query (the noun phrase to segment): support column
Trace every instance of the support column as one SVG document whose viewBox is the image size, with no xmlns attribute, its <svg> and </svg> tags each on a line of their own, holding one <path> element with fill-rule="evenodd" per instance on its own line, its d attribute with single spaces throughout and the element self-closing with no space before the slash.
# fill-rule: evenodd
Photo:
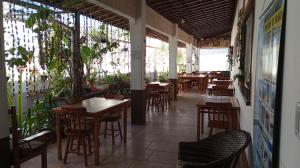
<svg viewBox="0 0 300 168">
<path fill-rule="evenodd" d="M 173 24 L 172 27 L 172 36 L 169 36 L 169 79 L 172 83 L 174 87 L 172 88 L 174 89 L 173 92 L 174 92 L 173 99 L 176 100 L 177 100 L 177 43 L 178 39 L 177 34 L 178 25 L 177 24 Z"/>
<path fill-rule="evenodd" d="M 142 1 L 138 1 L 138 8 L 137 17 L 130 20 L 130 32 L 131 54 L 131 77 L 130 81 L 131 89 L 131 120 L 132 124 L 139 125 L 144 125 L 146 122 L 146 101 L 145 78 L 145 57 L 146 51 L 145 20 L 145 8 L 146 10 L 145 0 L 140 0 Z"/>
<path fill-rule="evenodd" d="M 0 162 L 1 167 L 6 168 L 10 168 L 10 150 L 9 145 L 10 147 L 9 140 L 8 121 L 9 121 L 7 108 L 7 84 L 6 73 L 5 64 L 4 45 L 4 41 L 3 20 L 3 2 L 4 1 L 0 0 L 0 49 L 0 94 L 1 92 L 0 101 L 0 105 L 1 109 L 0 114 L 0 149 L 1 153 Z"/>
<path fill-rule="evenodd" d="M 196 47 L 195 52 L 196 60 L 195 64 L 196 68 L 195 69 L 196 71 L 200 71 L 200 51 L 198 47 Z"/>
<path fill-rule="evenodd" d="M 192 44 L 187 44 L 186 49 L 186 56 L 187 54 L 186 58 L 187 60 L 186 67 L 186 72 L 188 73 L 192 73 Z"/>
<path fill-rule="evenodd" d="M 72 43 L 72 57 L 72 67 L 71 71 L 72 75 L 72 89 L 71 91 L 72 101 L 76 102 L 76 101 L 80 100 L 82 96 L 83 84 L 83 64 L 81 59 L 80 50 L 80 16 L 79 12 L 76 12 L 75 15 L 75 28 L 73 32 L 72 33 L 73 42 Z"/>
</svg>

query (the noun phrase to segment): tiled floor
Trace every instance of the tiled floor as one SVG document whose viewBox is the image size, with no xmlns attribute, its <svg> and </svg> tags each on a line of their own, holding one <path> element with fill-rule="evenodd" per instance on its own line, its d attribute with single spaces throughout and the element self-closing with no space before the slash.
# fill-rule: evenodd
<svg viewBox="0 0 300 168">
<path fill-rule="evenodd" d="M 178 154 L 178 142 L 183 141 L 196 141 L 196 109 L 195 105 L 197 102 L 197 97 L 199 97 L 199 93 L 185 93 L 183 94 L 179 94 L 178 99 L 175 103 L 174 100 L 169 108 L 166 112 L 151 112 L 147 113 L 147 124 L 144 126 L 133 126 L 129 123 L 128 130 L 128 140 L 127 144 L 121 143 L 118 138 L 114 147 L 112 146 L 110 137 L 105 139 L 101 136 L 100 157 L 100 165 L 96 167 L 107 168 L 175 168 L 176 166 Z M 70 154 L 68 157 L 68 163 L 63 165 L 62 161 L 57 160 L 56 149 L 56 145 L 54 144 L 48 147 L 48 167 L 51 168 L 78 168 L 85 167 L 83 156 L 79 156 L 75 154 Z M 27 162 L 22 165 L 23 168 L 36 168 L 40 167 L 40 156 Z M 94 158 L 92 154 L 89 158 L 89 167 L 94 167 Z M 207 135 L 207 130 L 205 130 L 204 136 Z"/>
</svg>

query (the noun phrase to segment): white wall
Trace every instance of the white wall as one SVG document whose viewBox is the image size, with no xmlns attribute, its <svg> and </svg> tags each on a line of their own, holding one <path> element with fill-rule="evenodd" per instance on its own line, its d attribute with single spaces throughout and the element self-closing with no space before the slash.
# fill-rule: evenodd
<svg viewBox="0 0 300 168">
<path fill-rule="evenodd" d="M 300 22 L 296 20 L 300 14 L 300 9 L 299 11 L 300 4 L 300 0 L 288 0 L 287 11 L 286 34 L 285 52 L 284 59 L 283 89 L 282 96 L 282 108 L 281 125 L 280 148 L 280 168 L 298 168 L 300 164 L 300 142 L 295 135 L 294 131 L 296 102 L 300 102 L 300 81 L 299 77 L 300 71 L 299 41 L 300 37 Z M 240 122 L 241 128 L 250 132 L 251 132 L 253 136 L 253 102 L 254 98 L 253 93 L 251 99 L 252 105 L 246 107 L 240 92 L 237 88 L 236 93 L 239 100 L 241 107 L 241 111 Z M 254 91 L 255 73 L 258 30 L 259 16 L 262 10 L 264 1 L 260 0 L 256 0 L 255 15 L 254 36 L 253 43 L 252 66 L 252 91 Z M 234 44 L 234 40 L 236 31 L 236 26 L 234 26 L 232 36 L 232 44 Z M 238 64 L 233 69 L 233 75 L 237 72 Z M 237 16 L 235 19 L 235 25 L 237 20 Z M 241 3 L 241 0 L 238 1 Z M 251 155 L 249 155 L 251 159 Z"/>
<path fill-rule="evenodd" d="M 300 140 L 297 139 L 294 133 L 295 117 L 295 110 L 296 102 L 300 102 L 300 80 L 299 76 L 300 72 L 300 58 L 299 51 L 300 47 L 299 43 L 300 35 L 300 24 L 299 20 L 300 10 L 299 11 L 300 4 L 300 0 L 288 0 L 287 10 L 286 33 L 286 37 L 284 61 L 284 71 L 282 101 L 282 113 L 281 122 L 280 155 L 280 167 L 285 168 L 295 168 L 299 167 L 300 163 L 300 158 L 299 160 L 300 152 Z"/>
<path fill-rule="evenodd" d="M 4 64 L 4 49 L 3 40 L 4 38 L 2 13 L 2 4 L 3 6 L 2 0 L 0 0 L 0 42 L 0 94 L 1 92 L 0 101 L 0 139 L 8 136 L 9 135 L 8 130 L 8 113 L 6 109 L 7 109 L 7 105 L 6 86 L 6 74 Z"/>
<path fill-rule="evenodd" d="M 251 94 L 251 106 L 247 106 L 245 103 L 244 99 L 239 88 L 238 83 L 236 80 L 234 83 L 236 90 L 236 95 L 239 101 L 241 109 L 240 114 L 240 125 L 241 129 L 250 132 L 252 137 L 253 137 L 253 105 L 253 94 Z M 234 42 L 237 32 L 238 12 L 243 6 L 243 0 L 238 0 L 238 3 L 235 17 L 234 21 L 234 25 L 232 31 L 231 44 L 234 45 L 235 41 Z M 239 62 L 236 62 L 235 65 L 232 70 L 231 74 L 232 76 L 238 73 L 239 71 Z M 246 151 L 249 162 L 251 162 L 252 154 L 252 148 L 250 145 Z M 254 55 L 251 57 L 255 58 L 256 54 L 256 47 L 257 46 L 253 45 L 252 55 Z M 256 44 L 257 38 L 256 39 L 257 33 L 257 32 L 258 31 L 254 31 L 254 37 L 253 41 L 255 45 Z M 254 79 L 255 73 L 252 73 L 252 91 L 254 88 Z M 255 60 L 256 59 L 252 59 L 252 65 L 255 66 Z M 255 30 L 256 30 L 257 21 L 255 18 Z M 254 17 L 256 18 L 257 16 Z M 251 68 L 254 69 L 256 68 Z"/>
</svg>

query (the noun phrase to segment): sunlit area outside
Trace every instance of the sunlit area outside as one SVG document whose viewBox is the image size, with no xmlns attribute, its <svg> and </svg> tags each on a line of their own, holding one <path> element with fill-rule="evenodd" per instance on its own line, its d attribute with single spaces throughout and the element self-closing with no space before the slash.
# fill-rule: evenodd
<svg viewBox="0 0 300 168">
<path fill-rule="evenodd" d="M 156 81 L 160 75 L 166 74 L 168 72 L 169 68 L 169 47 L 168 43 L 165 42 L 157 39 L 147 37 L 146 40 L 146 76 L 147 80 L 154 81 L 152 80 Z"/>
<path fill-rule="evenodd" d="M 206 49 L 200 49 L 200 71 L 225 71 L 229 70 L 229 67 L 227 59 L 228 49 L 229 48 L 221 48 L 215 49 L 217 48 L 210 48 Z"/>
<path fill-rule="evenodd" d="M 182 73 L 180 72 L 185 72 L 186 70 L 186 60 L 187 62 L 186 57 L 186 48 L 183 48 L 181 47 L 177 49 L 177 72 Z"/>
</svg>

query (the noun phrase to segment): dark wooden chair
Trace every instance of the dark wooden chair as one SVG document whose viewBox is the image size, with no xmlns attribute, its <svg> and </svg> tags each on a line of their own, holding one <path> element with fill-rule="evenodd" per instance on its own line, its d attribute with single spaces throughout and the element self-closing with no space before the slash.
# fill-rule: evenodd
<svg viewBox="0 0 300 168">
<path fill-rule="evenodd" d="M 229 86 L 227 85 L 215 85 L 217 86 L 213 86 L 210 94 L 216 96 L 234 96 L 234 90 L 232 89 L 228 89 Z"/>
<path fill-rule="evenodd" d="M 230 80 L 230 76 L 227 76 L 221 75 L 216 78 L 219 80 Z"/>
<path fill-rule="evenodd" d="M 118 112 L 111 114 L 105 117 L 104 118 L 101 122 L 105 122 L 105 124 L 104 137 L 108 136 L 107 135 L 111 135 L 112 139 L 112 144 L 115 144 L 115 138 L 116 136 L 120 136 L 121 140 L 123 139 L 122 131 L 120 122 L 121 116 L 121 114 L 118 110 Z M 109 99 L 115 99 L 122 100 L 126 97 L 123 95 L 108 94 L 104 96 L 106 97 L 104 98 Z M 116 130 L 114 127 L 114 123 L 117 122 L 118 126 L 118 127 Z M 111 129 L 108 129 L 108 123 L 112 124 L 111 125 Z M 108 131 L 111 131 L 111 133 L 109 134 Z M 118 132 L 118 134 L 115 133 Z"/>
<path fill-rule="evenodd" d="M 87 113 L 85 108 L 83 107 L 77 107 L 70 105 L 64 105 L 66 106 L 62 106 L 64 122 L 66 129 L 65 128 L 65 133 L 67 137 L 67 143 L 65 151 L 64 159 L 64 163 L 68 162 L 67 161 L 67 158 L 69 153 L 75 153 L 79 154 L 81 146 L 83 146 L 84 154 L 84 159 L 86 167 L 88 165 L 87 160 L 88 153 L 87 152 L 87 145 L 86 140 L 88 141 L 89 153 L 91 153 L 91 136 L 93 132 L 93 128 L 87 117 Z M 77 146 L 78 147 L 74 148 L 74 141 L 77 140 Z"/>
<path fill-rule="evenodd" d="M 202 77 L 204 78 L 200 78 L 199 83 L 199 91 L 201 92 L 205 92 L 207 88 L 208 84 L 208 77 Z"/>
<path fill-rule="evenodd" d="M 231 103 L 207 102 L 206 105 L 207 105 L 208 121 L 208 127 L 210 128 L 209 135 L 210 136 L 212 136 L 213 130 L 214 128 L 221 129 L 225 129 L 227 132 L 231 127 L 232 129 L 233 121 L 233 116 L 235 111 L 234 110 Z"/>
<path fill-rule="evenodd" d="M 213 81 L 214 84 L 219 85 L 227 85 L 227 86 L 231 84 L 231 81 L 229 80 L 219 80 L 217 81 Z"/>
<path fill-rule="evenodd" d="M 249 144 L 251 141 L 251 136 L 248 132 L 241 130 L 233 130 L 235 131 L 224 132 L 216 134 L 213 136 L 203 139 L 199 141 L 191 142 L 179 142 L 179 163 L 178 168 L 236 168 L 239 158 L 241 154 Z"/>
<path fill-rule="evenodd" d="M 10 129 L 11 133 L 11 157 L 12 155 L 11 164 L 16 168 L 20 168 L 21 163 L 22 163 L 31 159 L 41 154 L 41 158 L 42 168 L 47 168 L 47 142 L 48 136 L 49 131 L 44 131 L 26 138 L 22 138 L 22 133 L 20 128 L 19 128 L 17 123 L 16 108 L 17 107 L 13 106 L 8 110 L 10 117 L 11 115 L 11 120 L 12 124 Z"/>
<path fill-rule="evenodd" d="M 154 110 L 157 110 L 159 112 L 160 107 L 164 106 L 163 105 L 162 101 L 161 90 L 159 84 L 148 84 L 146 85 L 147 95 L 147 110 L 149 110 L 150 106 L 154 107 Z"/>
</svg>

